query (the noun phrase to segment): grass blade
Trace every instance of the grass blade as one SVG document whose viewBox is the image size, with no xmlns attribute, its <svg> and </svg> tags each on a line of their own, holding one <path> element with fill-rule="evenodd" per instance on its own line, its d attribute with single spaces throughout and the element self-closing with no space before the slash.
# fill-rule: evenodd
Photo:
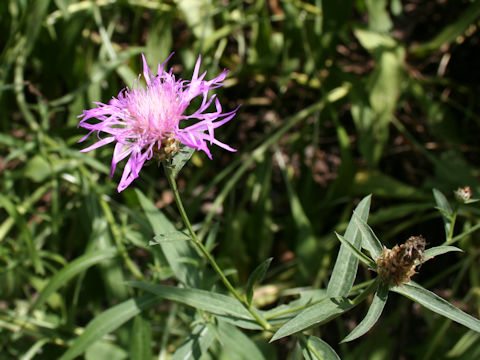
<svg viewBox="0 0 480 360">
<path fill-rule="evenodd" d="M 255 284 L 262 281 L 269 266 L 273 258 L 268 258 L 258 266 L 257 267 L 252 273 L 249 278 L 247 282 L 246 289 L 246 293 L 247 301 L 250 305 L 251 304 L 253 297 L 253 288 Z"/>
<path fill-rule="evenodd" d="M 99 340 L 105 335 L 115 330 L 142 311 L 158 303 L 159 301 L 158 297 L 149 294 L 136 298 L 132 298 L 105 311 L 90 321 L 85 330 L 75 341 L 72 345 L 63 355 L 59 360 L 70 360 L 75 358 L 87 350 L 87 348 Z"/>
<path fill-rule="evenodd" d="M 76 259 L 56 273 L 45 287 L 40 293 L 36 300 L 31 306 L 30 311 L 40 306 L 59 288 L 65 284 L 77 275 L 85 271 L 90 267 L 101 262 L 112 258 L 117 255 L 116 249 L 112 249 L 102 250 L 88 253 Z"/>
<path fill-rule="evenodd" d="M 130 340 L 130 360 L 152 360 L 152 339 L 150 319 L 146 318 L 143 314 L 139 314 L 134 318 L 133 325 Z"/>
</svg>

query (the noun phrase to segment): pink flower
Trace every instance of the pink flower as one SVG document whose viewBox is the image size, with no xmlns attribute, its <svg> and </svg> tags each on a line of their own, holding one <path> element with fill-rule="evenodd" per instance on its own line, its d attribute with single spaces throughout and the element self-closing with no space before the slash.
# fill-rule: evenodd
<svg viewBox="0 0 480 360">
<path fill-rule="evenodd" d="M 211 80 L 204 80 L 206 72 L 199 76 L 201 57 L 197 60 L 191 81 L 180 79 L 176 80 L 171 69 L 168 73 L 163 68 L 172 55 L 162 64 L 159 64 L 156 77 L 151 73 L 143 54 L 143 74 L 147 86 L 122 89 L 117 97 L 112 98 L 108 104 L 95 103 L 98 107 L 83 111 L 79 125 L 91 131 L 78 142 L 83 141 L 94 132 L 97 132 L 98 142 L 80 151 L 86 152 L 116 141 L 113 155 L 110 176 L 112 177 L 118 163 L 127 157 L 129 158 L 124 168 L 123 174 L 117 189 L 120 193 L 137 178 L 143 165 L 162 149 L 178 142 L 195 149 L 204 151 L 211 160 L 212 156 L 207 145 L 214 144 L 229 151 L 237 151 L 216 139 L 213 131 L 233 118 L 238 108 L 230 112 L 222 113 L 222 107 L 215 95 L 208 96 L 209 90 L 223 86 L 227 71 L 223 71 L 220 75 Z M 198 96 L 202 96 L 202 102 L 199 108 L 189 115 L 184 114 L 191 101 Z M 213 102 L 215 106 L 215 112 L 206 112 Z M 94 117 L 100 121 L 94 123 L 86 122 Z M 100 138 L 102 132 L 108 136 Z M 194 119 L 199 120 L 189 125 Z"/>
</svg>

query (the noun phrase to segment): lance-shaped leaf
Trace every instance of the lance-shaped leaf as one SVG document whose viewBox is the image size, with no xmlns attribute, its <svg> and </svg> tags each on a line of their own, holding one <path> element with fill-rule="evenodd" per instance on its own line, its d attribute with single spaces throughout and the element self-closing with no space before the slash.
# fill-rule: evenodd
<svg viewBox="0 0 480 360">
<path fill-rule="evenodd" d="M 257 267 L 252 273 L 249 278 L 246 285 L 246 296 L 248 304 L 251 304 L 253 297 L 253 288 L 255 284 L 260 282 L 262 281 L 269 266 L 273 258 L 268 258 L 258 266 Z"/>
<path fill-rule="evenodd" d="M 369 331 L 374 325 L 378 320 L 383 310 L 387 300 L 389 288 L 388 285 L 381 283 L 375 295 L 367 313 L 365 317 L 351 333 L 342 340 L 342 342 L 346 342 L 354 340 L 360 337 Z"/>
<path fill-rule="evenodd" d="M 438 247 L 433 247 L 425 250 L 424 254 L 424 258 L 423 262 L 427 261 L 439 255 L 454 251 L 457 252 L 462 252 L 464 251 L 454 246 L 436 246 Z"/>
<path fill-rule="evenodd" d="M 357 248 L 349 242 L 341 235 L 337 233 L 335 233 L 335 234 L 339 240 L 345 247 L 347 249 L 359 260 L 371 268 L 374 269 L 377 267 L 376 263 Z"/>
<path fill-rule="evenodd" d="M 265 358 L 253 340 L 252 340 L 236 327 L 229 324 L 223 321 L 218 321 L 217 324 L 208 324 L 209 329 L 214 333 L 217 339 L 222 345 L 223 350 L 225 353 L 225 358 L 245 358 L 251 360 L 265 360 Z"/>
<path fill-rule="evenodd" d="M 302 311 L 302 312 L 286 323 L 276 332 L 270 341 L 271 342 L 309 328 L 315 326 L 323 324 L 349 310 L 354 306 L 350 300 L 346 298 L 339 297 L 337 298 L 326 298 Z"/>
<path fill-rule="evenodd" d="M 130 338 L 130 360 L 152 360 L 152 344 L 151 323 L 149 319 L 143 315 L 145 314 L 139 314 L 134 318 Z"/>
<path fill-rule="evenodd" d="M 433 189 L 433 194 L 437 205 L 437 209 L 442 213 L 442 215 L 446 237 L 448 238 L 451 229 L 453 212 L 451 207 L 450 204 L 446 198 L 443 193 L 436 189 Z"/>
<path fill-rule="evenodd" d="M 306 360 L 340 360 L 340 358 L 336 352 L 326 342 L 319 338 L 314 336 L 301 336 L 299 342 L 303 355 Z"/>
<path fill-rule="evenodd" d="M 354 216 L 355 222 L 358 228 L 362 235 L 362 246 L 369 251 L 372 257 L 376 258 L 381 257 L 383 248 L 382 244 L 368 224 L 359 216 L 354 211 Z"/>
<path fill-rule="evenodd" d="M 243 328 L 254 329 L 261 329 L 252 316 L 243 306 L 242 304 L 235 299 L 225 295 L 204 290 L 188 288 L 182 288 L 142 282 L 131 281 L 126 284 L 154 294 L 168 300 L 178 302 L 191 307 L 209 312 L 218 316 L 225 320 Z"/>
<path fill-rule="evenodd" d="M 181 231 L 175 231 L 173 232 L 172 232 L 157 234 L 154 238 L 155 241 L 151 241 L 150 240 L 149 245 L 158 245 L 162 243 L 168 242 L 185 241 L 190 241 L 191 237 L 187 234 Z"/>
<path fill-rule="evenodd" d="M 176 350 L 172 357 L 172 360 L 196 359 L 200 359 L 203 354 L 207 352 L 212 343 L 215 339 L 215 334 L 209 327 L 204 324 L 197 324 L 185 342 L 179 347 Z"/>
<path fill-rule="evenodd" d="M 327 291 L 329 297 L 348 296 L 349 293 L 353 285 L 356 275 L 358 263 L 358 259 L 343 244 L 340 248 L 332 274 L 328 284 Z M 357 225 L 355 224 L 354 217 L 352 216 L 344 236 L 347 241 L 357 248 L 360 248 L 362 239 Z M 370 206 L 371 196 L 369 195 L 360 202 L 355 210 L 356 214 L 365 221 L 367 221 Z"/>
<path fill-rule="evenodd" d="M 172 168 L 173 166 L 172 173 L 175 178 L 177 175 L 194 153 L 195 149 L 187 146 L 183 146 L 177 154 L 173 157 L 172 164 Z"/>
<path fill-rule="evenodd" d="M 158 243 L 177 279 L 189 287 L 197 287 L 201 284 L 198 268 L 192 263 L 201 263 L 200 257 L 188 241 L 159 241 Z M 136 193 L 141 206 L 153 230 L 156 235 L 167 234 L 171 237 L 173 233 L 177 233 L 179 238 L 185 234 L 175 228 L 175 227 L 162 212 L 158 210 L 154 204 L 141 192 L 137 188 Z M 186 258 L 191 259 L 191 262 L 185 262 L 180 260 Z"/>
<path fill-rule="evenodd" d="M 391 290 L 405 296 L 430 310 L 467 327 L 475 331 L 480 332 L 480 320 L 475 318 L 459 309 L 442 298 L 413 282 L 410 282 L 391 288 Z"/>
</svg>

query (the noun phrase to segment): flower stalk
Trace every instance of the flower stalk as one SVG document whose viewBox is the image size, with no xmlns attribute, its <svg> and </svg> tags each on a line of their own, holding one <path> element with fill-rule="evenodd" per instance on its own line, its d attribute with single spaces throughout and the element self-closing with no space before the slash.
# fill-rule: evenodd
<svg viewBox="0 0 480 360">
<path fill-rule="evenodd" d="M 232 294 L 247 310 L 265 330 L 270 330 L 271 328 L 270 324 L 260 315 L 254 309 L 237 291 L 230 282 L 218 265 L 213 257 L 197 236 L 193 228 L 192 227 L 182 202 L 172 170 L 168 163 L 163 162 L 165 173 L 174 196 L 174 198 L 182 219 L 190 235 L 192 240 L 197 247 L 210 264 L 221 280 L 226 287 Z"/>
</svg>

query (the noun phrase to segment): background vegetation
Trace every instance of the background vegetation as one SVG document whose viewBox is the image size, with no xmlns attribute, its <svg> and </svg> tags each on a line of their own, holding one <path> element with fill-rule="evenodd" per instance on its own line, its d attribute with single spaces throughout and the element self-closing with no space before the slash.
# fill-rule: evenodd
<svg viewBox="0 0 480 360">
<path fill-rule="evenodd" d="M 111 313 L 114 324 L 102 323 L 109 333 L 79 355 L 89 359 L 168 359 L 196 328 L 203 316 L 188 307 L 164 300 L 151 303 L 125 281 L 134 279 L 170 285 L 195 283 L 202 273 L 201 288 L 224 292 L 223 287 L 196 255 L 178 260 L 189 269 L 180 280 L 159 245 L 151 245 L 158 224 L 182 225 L 163 171 L 153 162 L 129 188 L 120 194 L 115 190 L 121 171 L 108 178 L 113 148 L 106 147 L 87 154 L 77 152 L 85 146 L 76 143 L 86 133 L 77 127 L 78 115 L 95 101 L 106 102 L 126 86 L 131 86 L 141 71 L 141 52 L 153 67 L 175 51 L 169 63 L 177 74 L 188 79 L 199 53 L 203 58 L 203 68 L 210 78 L 229 68 L 227 86 L 218 91 L 226 110 L 242 105 L 235 119 L 218 130 L 219 138 L 239 150 L 235 154 L 212 148 L 213 161 L 196 152 L 177 178 L 189 216 L 236 287 L 241 290 L 257 264 L 274 257 L 262 283 L 255 289 L 254 304 L 264 310 L 296 299 L 301 292 L 325 288 L 340 246 L 333 231 L 343 233 L 355 205 L 364 195 L 373 194 L 369 224 L 388 247 L 402 243 L 411 235 L 423 235 L 430 246 L 453 242 L 465 252 L 451 253 L 424 264 L 414 279 L 477 318 L 480 311 L 480 241 L 476 226 L 480 213 L 477 205 L 460 205 L 453 234 L 446 239 L 441 212 L 437 211 L 432 189 L 439 189 L 454 204 L 453 190 L 468 185 L 479 195 L 479 39 L 480 2 L 460 0 L 343 0 L 339 1 L 303 0 L 157 0 L 80 1 L 70 0 L 2 0 L 0 10 L 0 359 L 52 359 L 60 357 L 97 315 L 135 298 L 139 314 Z M 338 344 L 365 315 L 366 304 L 311 332 L 329 343 L 343 359 L 428 359 L 449 357 L 465 359 L 480 358 L 480 336 L 399 296 L 391 296 L 381 319 L 372 331 L 354 342 Z M 206 358 L 244 358 L 245 348 L 264 357 L 297 359 L 301 354 L 295 336 L 269 344 L 267 335 L 225 326 L 203 351 Z M 370 271 L 361 266 L 358 276 L 364 280 L 373 277 Z"/>
</svg>

